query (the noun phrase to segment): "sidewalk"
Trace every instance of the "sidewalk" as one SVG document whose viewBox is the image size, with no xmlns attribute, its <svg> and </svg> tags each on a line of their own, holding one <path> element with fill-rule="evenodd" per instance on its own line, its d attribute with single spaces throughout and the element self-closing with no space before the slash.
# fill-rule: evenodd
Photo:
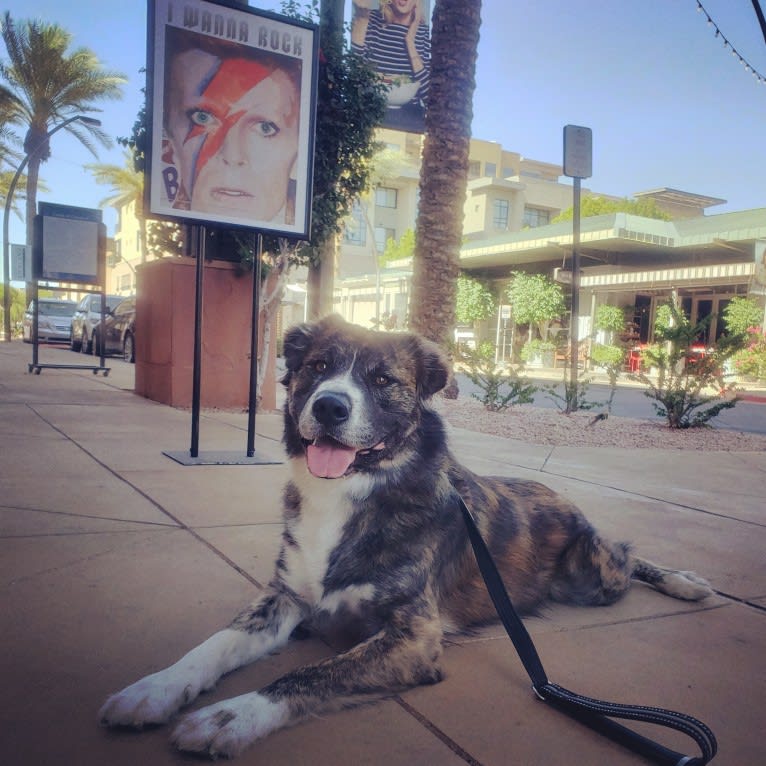
<svg viewBox="0 0 766 766">
<path fill-rule="evenodd" d="M 170 749 L 167 726 L 139 732 L 110 732 L 99 727 L 95 716 L 106 695 L 170 663 L 226 623 L 270 577 L 279 540 L 280 494 L 286 466 L 181 466 L 162 452 L 189 449 L 191 415 L 132 394 L 132 366 L 113 359 L 108 377 L 81 370 L 44 369 L 40 375 L 28 374 L 30 345 L 0 343 L 0 569 L 3 605 L 0 650 L 2 761 L 10 766 L 158 766 L 199 763 Z M 639 585 L 613 608 L 552 607 L 526 621 L 551 679 L 575 691 L 617 701 L 668 707 L 693 714 L 709 724 L 719 739 L 718 766 L 757 766 L 766 762 L 763 722 L 766 705 L 766 453 L 707 453 L 541 447 L 460 430 L 454 434 L 454 450 L 476 471 L 539 479 L 573 499 L 608 537 L 633 540 L 638 551 L 659 562 L 695 570 L 710 580 L 719 595 L 699 605 L 675 601 Z M 503 628 L 494 626 L 450 644 L 444 655 L 445 681 L 378 704 L 315 719 L 268 737 L 235 762 L 276 766 L 445 766 L 640 765 L 643 761 L 537 701 Z M 225 678 L 193 707 L 254 690 L 295 665 L 329 655 L 327 646 L 308 639 Z M 245 450 L 247 418 L 245 413 L 204 412 L 200 423 L 200 450 Z M 281 461 L 279 414 L 257 415 L 256 451 Z M 79 357 L 65 350 L 42 348 L 41 359 L 78 363 Z M 696 754 L 687 738 L 650 731 L 671 746 Z"/>
</svg>

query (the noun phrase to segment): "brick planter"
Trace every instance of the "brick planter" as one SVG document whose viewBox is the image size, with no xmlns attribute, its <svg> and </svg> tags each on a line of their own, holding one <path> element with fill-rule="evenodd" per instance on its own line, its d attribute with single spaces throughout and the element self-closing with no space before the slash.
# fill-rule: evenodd
<svg viewBox="0 0 766 766">
<path fill-rule="evenodd" d="M 175 407 L 191 407 L 192 401 L 196 262 L 190 258 L 166 258 L 143 264 L 137 270 L 135 392 L 145 397 Z M 201 404 L 202 408 L 247 409 L 249 399 L 252 280 L 250 275 L 237 276 L 234 263 L 214 261 L 205 263 L 202 325 Z M 275 408 L 275 381 L 268 375 L 264 385 L 262 405 L 268 409 Z"/>
</svg>

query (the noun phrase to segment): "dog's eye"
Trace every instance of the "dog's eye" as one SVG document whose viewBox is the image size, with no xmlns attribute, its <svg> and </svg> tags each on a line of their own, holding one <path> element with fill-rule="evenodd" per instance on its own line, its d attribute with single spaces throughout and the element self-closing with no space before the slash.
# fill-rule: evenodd
<svg viewBox="0 0 766 766">
<path fill-rule="evenodd" d="M 386 375 L 382 373 L 376 373 L 373 377 L 373 384 L 379 387 L 383 387 L 388 385 L 391 383 L 391 379 Z"/>
<path fill-rule="evenodd" d="M 320 374 L 326 372 L 328 365 L 324 360 L 319 360 L 313 363 L 313 367 L 314 371 Z"/>
</svg>

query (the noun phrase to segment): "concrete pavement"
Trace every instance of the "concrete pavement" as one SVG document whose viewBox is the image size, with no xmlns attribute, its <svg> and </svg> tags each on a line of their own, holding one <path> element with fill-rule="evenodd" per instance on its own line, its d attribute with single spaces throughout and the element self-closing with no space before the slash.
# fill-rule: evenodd
<svg viewBox="0 0 766 766">
<path fill-rule="evenodd" d="M 191 414 L 143 399 L 132 393 L 132 367 L 113 359 L 108 377 L 81 370 L 44 369 L 40 375 L 27 374 L 32 348 L 18 342 L 0 344 L 0 586 L 2 590 L 0 725 L 3 762 L 15 766 L 156 766 L 199 762 L 170 749 L 167 726 L 139 732 L 109 732 L 97 726 L 96 714 L 106 695 L 171 662 L 227 622 L 270 576 L 279 538 L 279 498 L 286 466 L 182 466 L 162 452 L 189 449 Z M 766 453 L 714 453 L 542 447 L 456 429 L 454 450 L 476 471 L 536 478 L 568 496 L 610 537 L 633 540 L 638 551 L 657 561 L 695 570 L 709 579 L 719 595 L 700 604 L 679 603 L 638 584 L 620 604 L 607 608 L 552 607 L 526 621 L 551 679 L 575 691 L 612 700 L 668 707 L 688 712 L 709 724 L 718 736 L 720 766 L 756 766 L 766 762 L 763 719 L 766 708 Z M 599 764 L 633 765 L 645 762 L 538 702 L 503 630 L 496 625 L 451 643 L 445 653 L 446 681 L 370 706 L 330 715 L 272 735 L 238 759 L 240 764 L 413 766 Z M 226 678 L 194 708 L 257 688 L 291 667 L 331 653 L 322 642 L 307 639 Z M 245 450 L 246 414 L 205 411 L 201 420 L 201 450 Z M 257 451 L 281 461 L 279 414 L 257 415 Z M 43 347 L 40 361 L 78 363 L 72 352 Z M 695 752 L 687 739 L 657 732 L 669 745 Z"/>
</svg>

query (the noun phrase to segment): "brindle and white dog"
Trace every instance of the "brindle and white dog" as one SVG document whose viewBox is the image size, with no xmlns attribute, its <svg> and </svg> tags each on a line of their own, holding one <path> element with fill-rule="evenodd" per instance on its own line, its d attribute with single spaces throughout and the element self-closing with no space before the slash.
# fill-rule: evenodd
<svg viewBox="0 0 766 766">
<path fill-rule="evenodd" d="M 298 627 L 351 638 L 350 648 L 331 658 L 290 672 L 262 689 L 200 709 L 180 720 L 172 736 L 179 749 L 231 757 L 272 731 L 311 715 L 442 679 L 439 662 L 444 636 L 494 619 L 495 613 L 476 565 L 456 499 L 458 492 L 473 511 L 517 609 L 528 613 L 546 599 L 575 604 L 608 605 L 623 596 L 633 577 L 679 599 L 698 600 L 710 594 L 709 585 L 692 573 L 661 568 L 632 555 L 627 544 L 612 544 L 600 537 L 576 507 L 541 484 L 527 480 L 479 477 L 459 464 L 448 448 L 442 419 L 429 405 L 429 399 L 447 383 L 448 363 L 438 347 L 413 334 L 376 333 L 331 317 L 289 330 L 284 343 L 287 394 L 284 439 L 292 474 L 284 491 L 284 529 L 273 581 L 232 623 L 166 669 L 145 678 L 108 699 L 99 713 L 105 725 L 137 727 L 165 722 L 225 674 L 284 645 Z"/>
</svg>

